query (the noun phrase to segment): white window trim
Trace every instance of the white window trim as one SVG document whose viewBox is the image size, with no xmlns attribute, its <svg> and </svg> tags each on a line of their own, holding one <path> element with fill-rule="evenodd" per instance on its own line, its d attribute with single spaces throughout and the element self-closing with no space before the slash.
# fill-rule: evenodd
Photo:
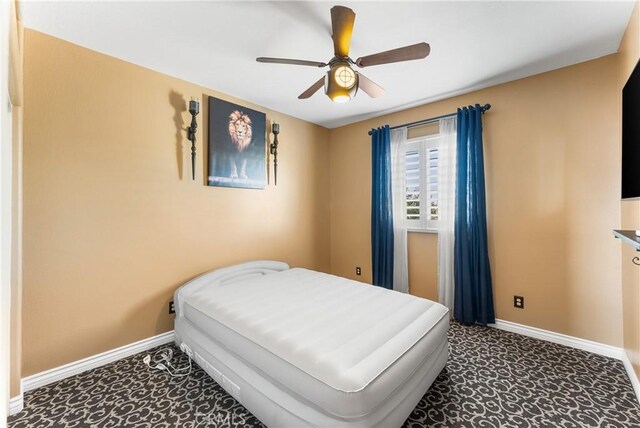
<svg viewBox="0 0 640 428">
<path fill-rule="evenodd" d="M 409 227 L 408 229 L 407 227 L 407 232 L 412 233 L 421 233 L 434 234 L 438 234 L 440 230 L 429 228 L 415 228 Z"/>
</svg>

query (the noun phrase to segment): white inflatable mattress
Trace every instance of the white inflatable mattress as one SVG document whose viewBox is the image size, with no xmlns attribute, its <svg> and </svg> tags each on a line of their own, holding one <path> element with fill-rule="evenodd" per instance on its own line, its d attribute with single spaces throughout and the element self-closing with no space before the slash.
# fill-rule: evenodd
<svg viewBox="0 0 640 428">
<path fill-rule="evenodd" d="M 280 390 L 287 391 L 300 401 L 338 421 L 362 420 L 379 411 L 393 395 L 399 393 L 418 371 L 428 372 L 424 365 L 437 358 L 436 376 L 444 365 L 442 355 L 447 350 L 448 310 L 438 303 L 335 276 L 299 268 L 289 269 L 287 265 L 275 262 L 254 262 L 206 274 L 188 283 L 176 292 L 177 312 L 176 335 L 205 337 L 277 386 Z M 190 334 L 190 329 L 199 333 Z"/>
</svg>

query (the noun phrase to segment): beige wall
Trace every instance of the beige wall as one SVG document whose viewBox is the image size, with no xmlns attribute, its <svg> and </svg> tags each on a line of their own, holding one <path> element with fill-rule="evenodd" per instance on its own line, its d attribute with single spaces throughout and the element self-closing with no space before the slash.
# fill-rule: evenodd
<svg viewBox="0 0 640 428">
<path fill-rule="evenodd" d="M 168 303 L 178 285 L 206 270 L 252 259 L 274 259 L 324 271 L 329 271 L 329 130 L 274 112 L 180 80 L 127 63 L 28 29 L 25 34 L 24 233 L 23 377 L 170 330 L 174 319 L 168 313 Z M 278 185 L 262 190 L 216 188 L 205 185 L 203 136 L 207 135 L 207 98 L 210 94 L 266 112 L 268 122 L 274 119 L 281 123 Z M 196 182 L 190 178 L 190 144 L 185 138 L 184 128 L 191 119 L 184 105 L 192 96 L 203 100 L 198 129 Z"/>
<path fill-rule="evenodd" d="M 622 245 L 622 276 L 624 347 L 638 377 L 640 378 L 640 269 L 630 261 L 638 254 L 628 245 Z M 619 49 L 619 61 L 618 92 L 619 96 L 623 87 L 640 57 L 640 1 L 636 1 L 635 7 Z M 621 228 L 626 229 L 640 229 L 640 201 L 622 201 L 621 206 Z"/>
<path fill-rule="evenodd" d="M 368 129 L 385 124 L 396 125 L 453 112 L 457 107 L 474 103 L 490 103 L 493 107 L 484 117 L 490 255 L 493 273 L 496 313 L 498 318 L 617 346 L 622 346 L 620 271 L 620 243 L 612 238 L 611 230 L 620 224 L 620 161 L 617 84 L 617 56 L 613 55 L 603 58 L 332 130 L 331 135 L 331 269 L 334 274 L 353 277 L 353 266 L 363 266 L 363 278 L 371 281 L 370 230 L 371 153 Z M 526 310 L 514 309 L 512 301 L 515 294 L 524 295 Z M 436 240 L 432 239 L 424 254 L 424 259 L 435 254 Z M 410 263 L 415 270 L 417 255 L 410 254 Z M 435 265 L 432 259 L 429 263 L 430 278 Z M 417 278 L 413 274 L 410 286 L 413 290 Z M 410 242 L 409 251 L 415 250 L 415 242 Z"/>
<path fill-rule="evenodd" d="M 22 328 L 22 200 L 22 159 L 23 99 L 23 28 L 18 16 L 17 4 L 12 0 L 11 31 L 10 37 L 11 53 L 10 60 L 11 64 L 10 85 L 12 104 L 12 189 L 11 213 L 12 223 L 11 248 L 11 318 L 10 393 L 11 397 L 19 396 L 21 392 Z"/>
<path fill-rule="evenodd" d="M 410 233 L 409 231 L 407 241 L 409 280 L 409 292 L 413 295 L 431 300 L 438 301 L 438 272 L 437 268 L 438 258 L 438 254 L 437 245 L 438 235 L 434 233 Z"/>
<path fill-rule="evenodd" d="M 10 377 L 10 397 L 15 397 L 21 394 L 22 331 L 22 258 L 21 249 L 22 241 L 21 212 L 22 205 L 21 184 L 21 177 L 22 165 L 21 161 L 22 141 L 22 107 L 14 107 L 12 113 L 13 125 L 12 129 L 13 145 L 13 164 L 12 203 L 12 256 L 11 279 L 11 340 Z"/>
</svg>

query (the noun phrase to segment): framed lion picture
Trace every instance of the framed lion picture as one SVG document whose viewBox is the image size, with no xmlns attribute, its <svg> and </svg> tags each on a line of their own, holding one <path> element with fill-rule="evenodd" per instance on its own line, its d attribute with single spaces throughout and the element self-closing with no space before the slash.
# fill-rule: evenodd
<svg viewBox="0 0 640 428">
<path fill-rule="evenodd" d="M 208 186 L 215 186 L 260 189 L 264 189 L 266 185 L 266 117 L 264 113 L 209 96 L 209 124 L 208 163 L 209 167 Z"/>
</svg>

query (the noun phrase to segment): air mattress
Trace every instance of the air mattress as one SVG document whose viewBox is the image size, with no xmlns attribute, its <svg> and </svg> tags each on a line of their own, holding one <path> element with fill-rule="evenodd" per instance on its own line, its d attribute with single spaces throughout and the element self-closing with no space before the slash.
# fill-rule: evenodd
<svg viewBox="0 0 640 428">
<path fill-rule="evenodd" d="M 438 303 L 331 275 L 299 268 L 290 269 L 285 263 L 265 261 L 248 263 L 214 271 L 194 279 L 176 291 L 176 341 L 187 345 L 195 351 L 194 359 L 221 385 L 267 426 L 400 426 L 447 362 L 448 309 Z"/>
</svg>

